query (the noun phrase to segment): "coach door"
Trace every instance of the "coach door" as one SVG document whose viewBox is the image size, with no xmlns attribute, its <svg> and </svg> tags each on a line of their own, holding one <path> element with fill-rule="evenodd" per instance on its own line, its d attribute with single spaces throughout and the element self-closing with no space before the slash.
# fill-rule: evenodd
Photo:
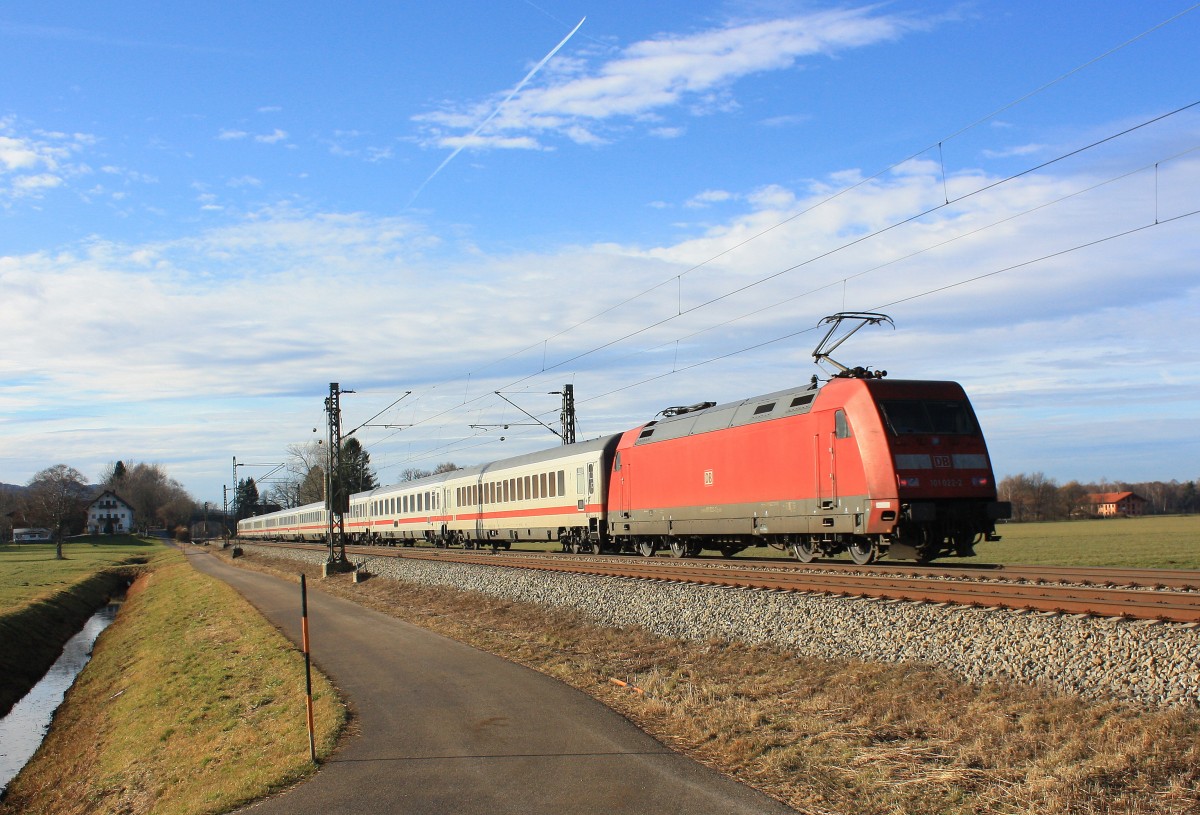
<svg viewBox="0 0 1200 815">
<path fill-rule="evenodd" d="M 837 449 L 838 425 L 845 425 L 845 414 L 839 410 L 835 413 L 822 413 L 818 419 L 818 432 L 814 437 L 814 460 L 816 464 L 816 493 L 819 511 L 832 511 L 838 507 Z"/>
<path fill-rule="evenodd" d="M 631 481 L 632 469 L 629 463 L 622 460 L 622 451 L 617 451 L 613 467 L 618 482 L 619 498 L 618 507 L 622 526 L 621 531 L 627 531 L 630 515 L 632 487 Z"/>
</svg>

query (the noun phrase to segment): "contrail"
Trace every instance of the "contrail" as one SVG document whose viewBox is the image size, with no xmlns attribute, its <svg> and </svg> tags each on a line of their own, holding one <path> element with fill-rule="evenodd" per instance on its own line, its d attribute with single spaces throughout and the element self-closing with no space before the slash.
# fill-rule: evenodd
<svg viewBox="0 0 1200 815">
<path fill-rule="evenodd" d="M 586 15 L 542 60 L 537 63 L 497 106 L 485 120 L 478 125 L 468 138 L 468 141 L 479 134 L 482 130 L 502 109 L 510 100 L 516 96 L 533 77 L 572 37 L 581 27 L 586 19 Z M 459 146 L 447 157 L 442 162 L 418 188 L 411 197 L 407 206 L 411 206 L 418 196 L 440 171 L 446 167 L 465 147 L 465 143 Z"/>
</svg>

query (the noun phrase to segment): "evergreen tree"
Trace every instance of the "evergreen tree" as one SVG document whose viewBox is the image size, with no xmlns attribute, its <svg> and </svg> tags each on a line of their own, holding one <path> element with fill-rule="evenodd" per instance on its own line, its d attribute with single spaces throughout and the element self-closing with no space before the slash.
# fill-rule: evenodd
<svg viewBox="0 0 1200 815">
<path fill-rule="evenodd" d="M 374 489 L 378 486 L 376 475 L 370 466 L 370 455 L 356 438 L 345 439 L 342 445 L 341 458 L 341 471 L 339 475 L 342 489 L 349 495 Z"/>
<path fill-rule="evenodd" d="M 238 483 L 234 498 L 235 518 L 241 520 L 254 515 L 259 502 L 259 496 L 256 484 L 252 478 L 245 478 Z"/>
</svg>

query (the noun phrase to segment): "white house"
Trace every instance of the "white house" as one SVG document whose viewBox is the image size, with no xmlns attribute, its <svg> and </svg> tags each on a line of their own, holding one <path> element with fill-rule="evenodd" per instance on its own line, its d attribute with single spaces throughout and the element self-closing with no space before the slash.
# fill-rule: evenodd
<svg viewBox="0 0 1200 815">
<path fill-rule="evenodd" d="M 134 508 L 110 490 L 104 490 L 88 507 L 87 529 L 89 534 L 104 534 L 129 533 L 133 531 L 134 517 Z"/>
</svg>

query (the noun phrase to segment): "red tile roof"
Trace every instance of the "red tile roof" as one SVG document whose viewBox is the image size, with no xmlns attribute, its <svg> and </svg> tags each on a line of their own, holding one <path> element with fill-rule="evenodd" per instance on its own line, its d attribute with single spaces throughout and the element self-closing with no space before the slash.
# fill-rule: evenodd
<svg viewBox="0 0 1200 815">
<path fill-rule="evenodd" d="M 1140 501 L 1146 501 L 1132 492 L 1128 491 L 1121 492 L 1088 494 L 1087 501 L 1092 504 L 1116 504 L 1131 498 Z"/>
</svg>

